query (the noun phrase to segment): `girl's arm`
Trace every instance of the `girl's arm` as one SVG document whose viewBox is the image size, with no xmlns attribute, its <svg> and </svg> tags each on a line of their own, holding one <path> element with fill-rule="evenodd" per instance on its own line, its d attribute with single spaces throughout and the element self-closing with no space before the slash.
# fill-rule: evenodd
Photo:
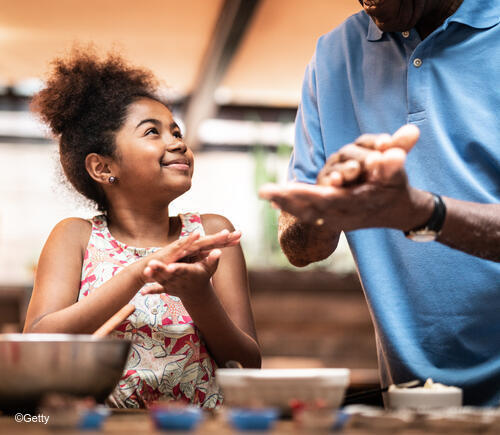
<svg viewBox="0 0 500 435">
<path fill-rule="evenodd" d="M 213 276 L 212 280 L 214 295 L 211 306 L 213 311 L 211 315 L 201 306 L 186 307 L 199 327 L 212 354 L 220 366 L 224 367 L 227 360 L 234 360 L 239 362 L 245 367 L 261 367 L 261 357 L 250 300 L 247 270 L 243 252 L 240 245 L 222 250 L 217 269 Z M 223 216 L 211 214 L 202 215 L 202 223 L 208 235 L 226 229 L 232 232 L 234 228 L 230 221 Z M 217 317 L 219 321 L 212 320 Z"/>
<path fill-rule="evenodd" d="M 221 247 L 232 242 L 231 234 L 217 235 L 198 240 L 198 235 L 193 235 L 170 244 L 151 256 L 140 260 L 126 267 L 99 287 L 99 289 L 78 301 L 83 260 L 91 231 L 91 222 L 77 218 L 70 218 L 59 223 L 51 233 L 42 251 L 37 269 L 32 297 L 28 309 L 24 332 L 65 333 L 92 333 L 130 300 L 145 283 L 144 268 L 147 262 L 154 257 L 168 263 L 174 262 L 194 250 Z"/>
<path fill-rule="evenodd" d="M 72 218 L 61 221 L 52 231 L 42 251 L 37 268 L 33 292 L 27 314 L 24 332 L 65 333 L 92 333 L 129 301 L 142 286 L 140 264 L 134 264 L 126 268 L 101 286 L 99 290 L 92 293 L 78 301 L 82 266 L 86 248 L 91 232 L 91 226 L 90 222 L 77 218 Z"/>
<path fill-rule="evenodd" d="M 180 297 L 196 326 L 201 332 L 209 350 L 219 367 L 224 367 L 228 360 L 236 360 L 246 367 L 260 367 L 261 363 L 260 350 L 258 346 L 250 302 L 246 267 L 241 247 L 237 245 L 220 251 L 212 251 L 207 258 L 188 264 L 178 263 L 174 265 L 167 265 L 157 261 L 149 261 L 144 272 L 147 276 L 161 284 L 164 289 L 144 289 L 142 294 L 163 292 Z M 202 222 L 206 231 L 209 235 L 222 229 L 233 231 L 232 225 L 226 218 L 216 215 L 202 215 Z"/>
</svg>

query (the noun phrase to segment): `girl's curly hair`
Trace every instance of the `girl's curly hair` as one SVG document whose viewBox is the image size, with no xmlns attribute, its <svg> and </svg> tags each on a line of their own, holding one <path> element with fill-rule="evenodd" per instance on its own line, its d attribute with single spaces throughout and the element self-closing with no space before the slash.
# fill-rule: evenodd
<svg viewBox="0 0 500 435">
<path fill-rule="evenodd" d="M 101 59 L 92 47 L 84 48 L 73 48 L 68 57 L 55 59 L 45 87 L 33 97 L 31 108 L 47 124 L 59 142 L 60 159 L 64 173 L 75 189 L 87 198 L 96 203 L 99 210 L 107 211 L 107 202 L 103 190 L 89 175 L 85 166 L 85 157 L 92 152 L 107 156 L 115 156 L 115 134 L 123 124 L 128 106 L 136 100 L 143 97 L 151 98 L 160 101 L 156 93 L 158 82 L 149 70 L 132 67 L 120 56 L 112 53 Z"/>
</svg>

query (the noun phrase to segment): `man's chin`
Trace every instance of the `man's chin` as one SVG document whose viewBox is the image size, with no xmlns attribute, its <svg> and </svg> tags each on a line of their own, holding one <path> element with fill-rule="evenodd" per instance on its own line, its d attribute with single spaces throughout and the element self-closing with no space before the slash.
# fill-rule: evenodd
<svg viewBox="0 0 500 435">
<path fill-rule="evenodd" d="M 374 21 L 376 25 L 381 31 L 386 32 L 401 32 L 407 30 L 407 28 L 402 28 L 401 25 L 397 25 L 393 23 L 380 22 L 375 19 L 374 20 Z"/>
<path fill-rule="evenodd" d="M 385 21 L 379 20 L 375 17 L 371 16 L 371 18 L 379 29 L 384 32 L 400 32 L 407 31 L 412 28 L 412 23 L 402 23 L 399 21 Z"/>
<path fill-rule="evenodd" d="M 417 15 L 413 12 L 416 12 L 408 6 L 407 8 L 395 7 L 389 2 L 374 6 L 374 2 L 369 5 L 365 4 L 364 9 L 366 13 L 370 16 L 379 29 L 385 32 L 398 32 L 407 31 L 416 25 Z"/>
</svg>

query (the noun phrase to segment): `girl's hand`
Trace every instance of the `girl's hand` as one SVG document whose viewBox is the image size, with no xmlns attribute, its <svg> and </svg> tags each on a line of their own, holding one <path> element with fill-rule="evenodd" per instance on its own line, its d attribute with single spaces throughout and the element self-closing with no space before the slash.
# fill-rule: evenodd
<svg viewBox="0 0 500 435">
<path fill-rule="evenodd" d="M 226 229 L 214 234 L 202 237 L 197 240 L 186 250 L 186 255 L 179 261 L 192 263 L 206 258 L 213 249 L 221 249 L 227 247 L 235 246 L 239 244 L 241 236 L 241 232 L 239 231 L 230 232 Z"/>
<path fill-rule="evenodd" d="M 151 259 L 144 270 L 144 275 L 151 281 L 156 281 L 159 285 L 147 287 L 141 291 L 141 295 L 164 293 L 179 297 L 184 302 L 200 302 L 203 296 L 201 292 L 209 285 L 210 279 L 216 271 L 221 253 L 220 249 L 214 249 L 208 253 L 205 257 L 193 263 L 178 263 L 166 264 L 155 259 Z"/>
<path fill-rule="evenodd" d="M 154 259 L 166 265 L 177 262 L 187 262 L 192 263 L 205 259 L 213 249 L 216 249 L 238 245 L 241 237 L 241 231 L 230 232 L 225 229 L 217 233 L 208 236 L 200 237 L 199 233 L 195 231 L 187 236 L 167 245 L 150 256 L 145 260 L 148 262 Z M 144 283 L 155 281 L 148 276 L 142 273 L 142 279 Z"/>
</svg>

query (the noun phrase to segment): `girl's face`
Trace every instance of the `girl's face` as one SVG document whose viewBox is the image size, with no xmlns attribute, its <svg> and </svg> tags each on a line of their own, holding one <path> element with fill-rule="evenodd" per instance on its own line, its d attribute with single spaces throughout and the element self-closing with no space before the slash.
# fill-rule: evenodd
<svg viewBox="0 0 500 435">
<path fill-rule="evenodd" d="M 113 162 L 113 171 L 119 180 L 117 186 L 131 194 L 144 195 L 153 200 L 158 198 L 171 200 L 185 192 L 190 188 L 194 161 L 192 151 L 184 144 L 180 130 L 168 108 L 160 102 L 147 98 L 142 98 L 129 105 L 126 120 L 115 136 L 117 158 Z"/>
</svg>

